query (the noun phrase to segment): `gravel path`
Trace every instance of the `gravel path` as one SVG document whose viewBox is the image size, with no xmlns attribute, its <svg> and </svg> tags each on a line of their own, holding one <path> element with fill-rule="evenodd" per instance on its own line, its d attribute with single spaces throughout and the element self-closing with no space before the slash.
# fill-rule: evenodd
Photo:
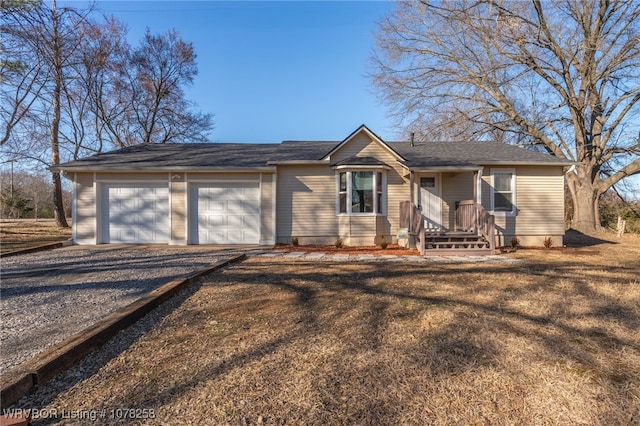
<svg viewBox="0 0 640 426">
<path fill-rule="evenodd" d="M 128 247 L 108 248 L 69 247 L 55 250 L 3 258 L 0 262 L 0 375 L 36 355 L 46 348 L 55 345 L 118 309 L 129 304 L 158 287 L 170 281 L 208 267 L 217 261 L 236 253 L 232 251 L 215 251 L 210 248 L 191 248 Z"/>
</svg>

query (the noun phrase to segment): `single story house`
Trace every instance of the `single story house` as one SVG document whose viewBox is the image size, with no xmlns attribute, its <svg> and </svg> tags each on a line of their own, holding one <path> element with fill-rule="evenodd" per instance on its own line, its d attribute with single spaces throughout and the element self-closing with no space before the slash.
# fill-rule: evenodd
<svg viewBox="0 0 640 426">
<path fill-rule="evenodd" d="M 302 244 L 333 244 L 339 236 L 346 245 L 374 245 L 383 237 L 390 242 L 406 238 L 421 249 L 473 248 L 492 249 L 497 245 L 507 245 L 516 236 L 522 245 L 542 245 L 545 238 L 551 238 L 554 245 L 561 245 L 564 233 L 564 175 L 571 163 L 546 154 L 495 142 L 385 142 L 363 124 L 342 141 L 287 141 L 277 144 L 213 143 L 203 144 L 140 144 L 52 167 L 73 181 L 72 238 L 76 244 L 145 243 L 182 245 L 193 244 L 261 244 L 291 243 L 294 236 Z M 485 244 L 476 244 L 469 234 L 477 235 Z"/>
</svg>

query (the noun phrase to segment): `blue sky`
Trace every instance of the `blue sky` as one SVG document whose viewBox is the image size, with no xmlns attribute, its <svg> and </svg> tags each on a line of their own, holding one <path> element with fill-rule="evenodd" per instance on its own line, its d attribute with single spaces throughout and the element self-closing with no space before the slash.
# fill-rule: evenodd
<svg viewBox="0 0 640 426">
<path fill-rule="evenodd" d="M 363 123 L 385 140 L 395 140 L 398 134 L 387 117 L 387 110 L 377 98 L 366 74 L 369 55 L 374 45 L 374 33 L 384 14 L 393 8 L 393 3 L 381 1 L 284 1 L 280 2 L 216 1 L 104 1 L 96 4 L 103 12 L 114 15 L 129 26 L 130 44 L 138 44 L 147 26 L 152 33 L 161 33 L 173 28 L 179 32 L 184 40 L 192 42 L 196 51 L 199 74 L 192 87 L 187 90 L 188 98 L 196 102 L 201 111 L 214 114 L 215 127 L 210 140 L 220 142 L 279 142 L 283 140 L 341 140 Z"/>
</svg>

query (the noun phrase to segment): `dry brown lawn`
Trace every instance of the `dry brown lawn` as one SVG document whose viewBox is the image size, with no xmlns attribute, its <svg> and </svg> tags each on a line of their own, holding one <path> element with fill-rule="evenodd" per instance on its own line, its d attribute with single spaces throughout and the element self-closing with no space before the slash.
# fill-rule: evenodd
<svg viewBox="0 0 640 426">
<path fill-rule="evenodd" d="M 0 223 L 0 252 L 2 253 L 34 247 L 45 244 L 64 241 L 71 237 L 71 228 L 60 228 L 55 225 L 55 221 L 47 219 L 41 219 L 37 221 L 30 219 L 22 220 L 2 220 Z"/>
<path fill-rule="evenodd" d="M 125 407 L 154 410 L 155 418 L 146 420 L 146 424 L 351 424 L 631 425 L 640 423 L 640 238 L 627 236 L 622 244 L 607 244 L 561 251 L 527 250 L 508 255 L 525 259 L 521 265 L 491 264 L 310 263 L 253 258 L 209 277 L 190 297 L 88 379 L 78 382 L 41 408 L 64 410 L 108 410 Z"/>
</svg>

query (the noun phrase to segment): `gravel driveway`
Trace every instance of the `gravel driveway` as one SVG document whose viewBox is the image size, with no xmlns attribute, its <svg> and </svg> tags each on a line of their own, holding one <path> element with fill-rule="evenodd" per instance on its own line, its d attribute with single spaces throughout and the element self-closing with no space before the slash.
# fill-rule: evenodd
<svg viewBox="0 0 640 426">
<path fill-rule="evenodd" d="M 17 365 L 89 326 L 105 316 L 145 295 L 154 289 L 168 282 L 206 268 L 215 262 L 238 252 L 233 250 L 217 250 L 210 247 L 150 247 L 146 246 L 88 247 L 76 246 L 0 259 L 0 375 Z"/>
</svg>

